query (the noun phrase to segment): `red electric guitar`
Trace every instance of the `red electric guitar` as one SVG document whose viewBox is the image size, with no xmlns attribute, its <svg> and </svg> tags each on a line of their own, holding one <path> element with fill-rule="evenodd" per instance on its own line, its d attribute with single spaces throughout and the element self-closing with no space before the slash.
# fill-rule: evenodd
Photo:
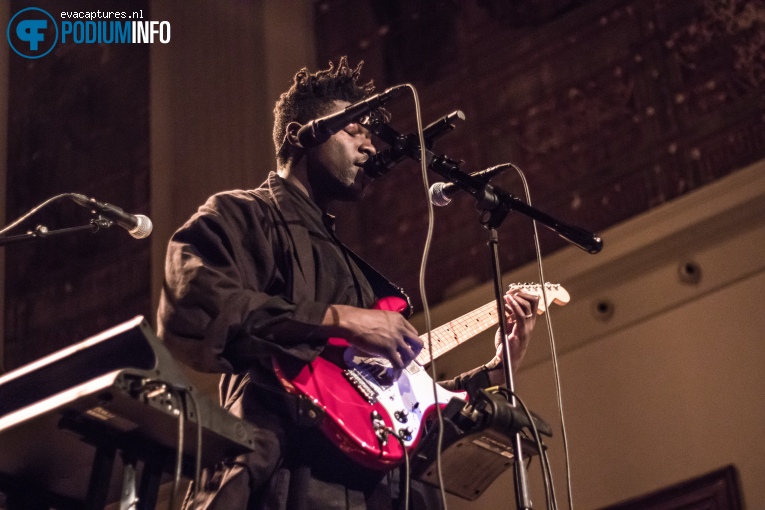
<svg viewBox="0 0 765 510">
<path fill-rule="evenodd" d="M 393 379 L 389 362 L 383 358 L 369 355 L 356 349 L 343 339 L 331 338 L 320 357 L 295 373 L 274 360 L 275 373 L 289 393 L 305 396 L 323 411 L 320 429 L 350 457 L 360 464 L 373 469 L 389 469 L 403 462 L 406 453 L 397 440 L 387 436 L 394 431 L 410 451 L 415 447 L 423 433 L 423 424 L 429 414 L 433 413 L 437 404 L 443 407 L 454 395 L 465 399 L 465 393 L 453 393 L 436 385 L 438 398 L 434 399 L 432 380 L 424 368 L 431 360 L 426 346 L 397 379 Z M 433 353 L 434 359 L 498 323 L 496 303 L 493 301 L 432 331 Z M 545 287 L 548 301 L 544 303 L 540 285 L 511 285 L 510 289 L 521 289 L 540 297 L 538 313 L 543 313 L 551 302 L 564 306 L 570 299 L 568 292 L 561 286 L 547 283 Z M 377 302 L 373 308 L 401 312 L 407 306 L 401 298 L 387 297 Z M 421 335 L 422 340 L 427 344 L 427 335 Z"/>
</svg>

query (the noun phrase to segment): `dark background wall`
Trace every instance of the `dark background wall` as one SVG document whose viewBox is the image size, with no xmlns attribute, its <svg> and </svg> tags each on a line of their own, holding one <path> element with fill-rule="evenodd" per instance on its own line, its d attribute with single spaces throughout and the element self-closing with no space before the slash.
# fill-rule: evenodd
<svg viewBox="0 0 765 510">
<path fill-rule="evenodd" d="M 61 46 L 44 59 L 29 62 L 2 48 L 0 98 L 7 97 L 0 135 L 7 124 L 6 151 L 0 142 L 0 176 L 4 173 L 3 214 L 8 221 L 60 191 L 78 191 L 152 217 L 156 227 L 151 239 L 138 242 L 119 229 L 4 248 L 4 369 L 12 369 L 141 313 L 153 319 L 166 240 L 208 195 L 225 188 L 256 186 L 273 167 L 270 142 L 272 104 L 300 66 L 316 68 L 347 53 L 353 63 L 365 60 L 364 74 L 380 87 L 411 81 L 421 94 L 425 123 L 459 108 L 468 119 L 435 147 L 473 170 L 512 160 L 528 175 L 535 205 L 560 219 L 599 232 L 635 219 L 665 218 L 643 214 L 731 174 L 765 156 L 765 1 L 558 0 L 374 1 L 327 0 L 133 1 L 85 1 L 71 7 L 122 10 L 147 9 L 152 19 L 171 21 L 174 33 L 170 45 Z M 365 204 L 339 206 L 341 235 L 364 256 L 417 296 L 416 274 L 425 231 L 425 199 L 417 167 L 407 162 L 377 182 Z M 428 288 L 433 303 L 464 295 L 489 278 L 485 239 L 470 200 L 463 197 L 438 212 Z M 532 247 L 528 221 L 513 213 L 501 230 L 503 267 L 507 271 L 530 260 Z M 87 212 L 71 203 L 60 203 L 26 225 L 69 226 L 89 221 Z M 656 354 L 669 365 L 687 358 L 686 351 L 662 352 L 652 344 L 636 356 L 631 350 L 624 358 L 651 365 Z M 391 106 L 395 126 L 404 133 L 414 129 L 411 102 L 404 97 Z M 14 0 L 0 6 L 0 19 L 31 4 L 54 12 L 63 2 Z M 623 486 L 610 492 L 593 483 L 590 490 L 611 501 L 638 492 L 632 477 L 622 477 Z M 592 343 L 592 358 L 582 359 L 580 375 L 598 374 L 594 360 L 610 361 L 600 344 Z M 634 396 L 619 393 L 617 374 L 598 385 L 615 401 L 629 403 Z M 660 344 L 674 329 L 650 326 L 634 337 Z M 632 276 L 612 251 L 607 237 L 603 256 L 615 264 L 610 275 Z M 517 196 L 523 192 L 516 177 L 507 173 L 496 182 Z M 564 245 L 554 234 L 542 232 L 544 249 L 549 254 Z M 625 441 L 619 436 L 608 453 L 618 464 Z M 715 378 L 737 373 L 733 362 L 713 372 Z M 721 428 L 687 419 L 715 438 Z M 582 306 L 600 296 L 600 288 L 590 296 L 575 296 Z M 648 437 L 634 448 L 646 451 L 656 438 Z M 761 358 L 741 356 L 761 371 Z M 640 392 L 643 379 L 623 384 Z M 684 401 L 683 384 L 670 387 Z M 591 425 L 583 419 L 575 438 Z M 721 300 L 735 309 L 737 297 Z M 543 369 L 530 365 L 527 378 Z M 672 481 L 662 474 L 656 485 Z M 724 257 L 719 266 L 736 264 Z"/>
<path fill-rule="evenodd" d="M 535 206 L 564 221 L 598 232 L 698 188 L 761 158 L 765 153 L 765 2 L 739 0 L 670 2 L 654 0 L 558 1 L 375 1 L 325 0 L 315 3 L 319 64 L 349 53 L 353 62 L 365 60 L 365 71 L 381 87 L 410 81 L 419 89 L 425 124 L 458 108 L 464 111 L 468 120 L 435 146 L 437 150 L 465 163 L 463 168 L 474 171 L 510 160 L 526 173 Z M 386 262 L 421 251 L 426 223 L 426 209 L 417 165 L 407 162 L 376 183 L 370 200 L 354 211 L 355 220 L 344 232 L 352 245 L 375 264 L 389 268 L 392 277 L 416 294 L 418 265 Z M 464 197 L 438 212 L 429 284 L 429 298 L 437 301 L 491 277 L 484 247 L 486 233 L 478 226 L 472 200 Z M 529 221 L 513 213 L 500 232 L 503 269 L 515 267 L 533 258 Z M 415 129 L 408 97 L 393 104 L 394 124 L 404 133 Z M 519 179 L 510 173 L 494 181 L 515 195 L 524 195 Z M 543 250 L 549 253 L 565 243 L 547 230 L 542 235 Z"/>
<path fill-rule="evenodd" d="M 347 54 L 353 63 L 365 60 L 364 74 L 382 87 L 408 81 L 419 89 L 426 123 L 459 107 L 468 119 L 435 147 L 472 171 L 510 160 L 526 171 L 535 206 L 562 220 L 597 232 L 698 188 L 761 158 L 765 152 L 764 2 L 694 0 L 685 3 L 653 0 L 472 2 L 324 0 L 312 4 L 318 65 Z M 51 55 L 34 61 L 8 56 L 6 218 L 11 220 L 49 196 L 69 190 L 89 194 L 136 212 L 151 213 L 151 204 L 161 204 L 153 245 L 117 231 L 50 240 L 5 249 L 5 369 L 15 367 L 139 313 L 152 317 L 166 239 L 203 197 L 224 187 L 256 185 L 272 167 L 268 146 L 271 104 L 299 65 L 314 67 L 310 57 L 297 57 L 281 5 L 240 2 L 213 7 L 201 4 L 152 6 L 147 2 L 113 1 L 110 10 L 143 9 L 175 22 L 174 42 L 151 53 L 148 45 L 59 45 Z M 426 224 L 425 203 L 417 166 L 407 161 L 376 183 L 365 205 L 339 206 L 341 232 L 352 246 L 418 297 L 416 279 Z M 434 304 L 490 278 L 482 230 L 471 200 L 463 198 L 438 212 L 428 290 Z M 533 257 L 529 221 L 512 213 L 500 233 L 503 270 L 519 266 Z M 64 202 L 29 222 L 55 228 L 88 220 L 86 211 Z M 399 99 L 392 107 L 395 126 L 405 133 L 414 130 L 411 101 Z M 523 194 L 517 177 L 507 174 L 496 181 L 516 196 Z M 558 237 L 543 231 L 543 249 L 548 253 L 564 245 Z M 225 40 L 226 22 L 240 35 L 252 24 L 254 37 Z M 187 20 L 208 19 L 217 12 L 220 19 L 207 31 Z M 11 15 L 31 3 L 15 0 L 8 5 Z M 77 2 L 78 8 L 106 8 L 101 2 Z M 60 4 L 42 1 L 33 4 L 53 12 Z M 171 71 L 180 58 L 192 72 Z M 311 29 L 300 29 L 304 49 Z M 287 71 L 279 58 L 297 63 Z M 193 181 L 194 193 L 178 192 Z M 236 75 L 236 91 L 226 84 Z M 223 118 L 239 119 L 228 128 Z M 227 162 L 211 170 L 214 160 Z"/>
<path fill-rule="evenodd" d="M 118 204 L 129 211 L 150 214 L 149 161 L 149 45 L 119 45 L 58 45 L 50 55 L 33 61 L 11 54 L 9 61 L 8 86 L 8 143 L 5 218 L 15 219 L 45 199 L 64 192 L 77 192 Z M 139 314 L 151 315 L 150 240 L 135 241 L 117 227 L 97 234 L 83 233 L 5 247 L 5 369 L 12 369 Z M 18 234 L 44 223 L 50 230 L 89 223 L 89 212 L 67 200 L 53 205 L 26 222 Z M 109 8 L 116 11 L 144 10 L 148 13 L 148 1 L 113 1 Z M 61 2 L 35 1 L 33 5 L 49 12 L 60 10 Z M 104 9 L 103 1 L 77 2 L 77 9 Z M 10 14 L 32 5 L 25 1 L 11 1 Z"/>
</svg>

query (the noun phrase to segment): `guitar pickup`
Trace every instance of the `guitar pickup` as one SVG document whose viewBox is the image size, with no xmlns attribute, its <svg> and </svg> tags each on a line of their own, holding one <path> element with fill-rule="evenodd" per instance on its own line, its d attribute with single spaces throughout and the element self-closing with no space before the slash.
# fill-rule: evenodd
<svg viewBox="0 0 765 510">
<path fill-rule="evenodd" d="M 371 404 L 373 404 L 377 402 L 378 393 L 363 376 L 354 370 L 347 369 L 342 372 L 344 376 L 359 393 Z"/>
</svg>

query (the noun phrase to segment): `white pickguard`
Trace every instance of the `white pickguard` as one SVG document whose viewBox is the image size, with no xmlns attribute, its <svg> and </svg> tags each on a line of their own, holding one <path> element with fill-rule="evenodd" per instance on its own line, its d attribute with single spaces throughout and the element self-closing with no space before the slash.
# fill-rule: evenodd
<svg viewBox="0 0 765 510">
<path fill-rule="evenodd" d="M 344 353 L 344 360 L 349 370 L 353 370 L 376 393 L 376 399 L 386 410 L 395 431 L 404 441 L 409 448 L 419 436 L 424 417 L 437 402 L 444 405 L 453 397 L 466 398 L 466 392 L 451 392 L 436 384 L 437 399 L 434 399 L 432 379 L 424 368 L 414 361 L 394 380 L 392 367 L 386 359 L 367 355 L 350 346 Z"/>
</svg>

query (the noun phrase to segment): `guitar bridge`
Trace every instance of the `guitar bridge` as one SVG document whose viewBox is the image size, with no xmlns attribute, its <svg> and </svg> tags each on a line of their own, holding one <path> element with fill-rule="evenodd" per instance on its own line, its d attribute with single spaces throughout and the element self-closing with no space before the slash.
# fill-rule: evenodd
<svg viewBox="0 0 765 510">
<path fill-rule="evenodd" d="M 378 394 L 365 378 L 354 370 L 348 369 L 342 371 L 344 376 L 359 393 L 371 404 L 376 403 Z"/>
</svg>

